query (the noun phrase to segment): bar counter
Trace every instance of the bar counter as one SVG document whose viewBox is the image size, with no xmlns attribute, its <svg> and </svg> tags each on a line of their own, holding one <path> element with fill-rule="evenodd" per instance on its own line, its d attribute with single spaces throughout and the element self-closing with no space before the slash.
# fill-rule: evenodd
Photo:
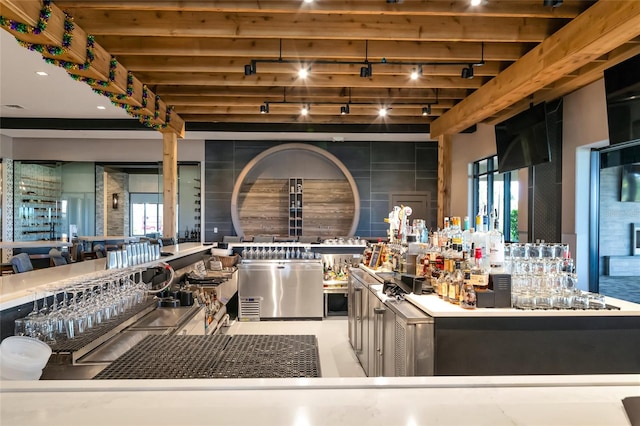
<svg viewBox="0 0 640 426">
<path fill-rule="evenodd" d="M 640 375 L 610 375 L 605 376 L 444 377 L 377 378 L 147 380 L 4 382 L 0 384 L 0 422 L 4 425 L 142 425 L 166 426 L 207 424 L 276 426 L 287 425 L 459 425 L 482 424 L 495 426 L 506 425 L 585 425 L 629 426 L 622 402 L 622 398 L 640 396 Z"/>
<path fill-rule="evenodd" d="M 77 278 L 106 269 L 106 258 L 102 258 L 53 267 L 40 269 L 24 273 L 1 276 L 0 281 L 0 312 L 26 303 L 33 302 L 34 296 L 33 291 L 37 289 L 39 297 L 50 296 L 51 292 L 45 290 L 45 286 L 73 278 Z M 211 246 L 206 246 L 199 243 L 184 243 L 179 245 L 167 246 L 162 249 L 172 254 L 168 256 L 163 256 L 158 260 L 142 264 L 137 266 L 151 266 L 159 261 L 170 262 L 194 254 L 210 250 Z"/>
</svg>

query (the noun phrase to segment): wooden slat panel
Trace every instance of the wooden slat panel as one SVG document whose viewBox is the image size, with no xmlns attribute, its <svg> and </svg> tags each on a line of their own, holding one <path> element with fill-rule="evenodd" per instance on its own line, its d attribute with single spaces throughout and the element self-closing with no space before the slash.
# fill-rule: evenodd
<svg viewBox="0 0 640 426">
<path fill-rule="evenodd" d="M 355 210 L 353 194 L 347 180 L 333 180 L 305 179 L 303 193 L 303 235 L 327 237 L 346 236 L 350 230 Z"/>
<path fill-rule="evenodd" d="M 260 179 L 252 183 L 244 183 L 238 195 L 238 216 L 245 235 L 275 234 L 284 236 L 288 235 L 288 179 Z"/>
</svg>

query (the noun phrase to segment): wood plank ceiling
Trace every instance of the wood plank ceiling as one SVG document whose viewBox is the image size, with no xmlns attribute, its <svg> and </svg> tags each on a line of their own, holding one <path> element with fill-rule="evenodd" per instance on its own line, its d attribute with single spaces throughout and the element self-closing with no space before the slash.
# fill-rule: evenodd
<svg viewBox="0 0 640 426">
<path fill-rule="evenodd" d="M 469 0 L 318 0 L 311 2 L 295 0 L 163 1 L 55 0 L 55 4 L 72 15 L 77 23 L 113 56 L 176 111 L 186 122 L 235 123 L 388 124 L 424 126 L 439 117 L 473 93 L 594 4 L 592 0 L 566 0 L 558 7 L 545 6 L 543 0 L 483 0 L 481 6 L 470 6 Z M 517 99 L 505 108 L 488 116 L 479 115 L 477 121 L 496 123 L 535 103 L 565 95 L 600 78 L 604 69 L 640 52 L 640 40 L 636 37 L 577 69 L 560 75 L 542 89 Z M 482 62 L 483 66 L 472 66 L 474 78 L 461 78 L 462 69 Z M 309 75 L 303 79 L 296 74 L 301 66 L 309 67 Z M 303 105 L 310 105 L 310 113 L 303 117 L 299 111 Z M 383 119 L 377 114 L 380 107 L 391 108 Z M 420 68 L 422 74 L 413 81 L 409 73 Z M 340 114 L 348 104 L 349 114 Z M 259 111 L 268 104 L 269 113 Z M 369 68 L 371 76 L 361 76 Z"/>
</svg>

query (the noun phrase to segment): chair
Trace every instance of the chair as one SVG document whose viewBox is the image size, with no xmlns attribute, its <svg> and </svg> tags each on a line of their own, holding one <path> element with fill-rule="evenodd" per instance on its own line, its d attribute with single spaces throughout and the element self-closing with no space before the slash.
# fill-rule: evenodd
<svg viewBox="0 0 640 426">
<path fill-rule="evenodd" d="M 14 273 L 21 273 L 30 271 L 34 270 L 34 268 L 30 258 L 27 253 L 20 253 L 13 256 L 10 260 L 10 262 L 13 266 Z"/>
<path fill-rule="evenodd" d="M 67 260 L 59 250 L 55 248 L 53 248 L 49 251 L 50 265 L 51 266 L 57 266 L 69 264 Z"/>
<path fill-rule="evenodd" d="M 81 255 L 81 260 L 83 261 L 93 259 L 98 259 L 98 253 L 102 253 L 100 252 L 93 251 L 91 252 L 82 252 Z M 105 256 L 101 256 L 99 257 L 103 257 Z"/>
<path fill-rule="evenodd" d="M 1 275 L 9 275 L 14 273 L 13 265 L 10 263 L 2 263 L 0 266 Z"/>
</svg>

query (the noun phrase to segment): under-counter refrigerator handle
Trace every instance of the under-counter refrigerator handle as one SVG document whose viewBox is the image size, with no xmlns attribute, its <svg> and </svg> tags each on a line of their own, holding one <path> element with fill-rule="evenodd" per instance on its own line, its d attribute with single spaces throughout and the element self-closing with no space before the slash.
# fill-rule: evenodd
<svg viewBox="0 0 640 426">
<path fill-rule="evenodd" d="M 355 326 L 357 336 L 356 339 L 356 351 L 361 353 L 362 349 L 362 343 L 363 335 L 362 324 L 362 288 L 357 286 L 354 290 L 355 300 L 355 312 L 356 328 Z"/>
<path fill-rule="evenodd" d="M 376 341 L 375 343 L 377 355 L 376 353 L 375 376 L 382 376 L 383 374 L 384 352 L 383 354 L 384 342 L 384 335 L 383 316 L 386 311 L 386 308 L 374 308 L 374 325 L 376 332 Z"/>
</svg>

